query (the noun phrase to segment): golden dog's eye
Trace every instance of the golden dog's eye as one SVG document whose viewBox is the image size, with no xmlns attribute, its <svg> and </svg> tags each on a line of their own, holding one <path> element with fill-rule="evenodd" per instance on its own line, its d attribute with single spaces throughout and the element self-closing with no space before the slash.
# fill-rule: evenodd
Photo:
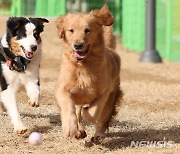
<svg viewBox="0 0 180 154">
<path fill-rule="evenodd" d="M 72 29 L 68 30 L 72 33 L 75 31 Z"/>
<path fill-rule="evenodd" d="M 90 29 L 88 28 L 87 27 L 84 31 L 86 34 L 90 32 Z"/>
</svg>

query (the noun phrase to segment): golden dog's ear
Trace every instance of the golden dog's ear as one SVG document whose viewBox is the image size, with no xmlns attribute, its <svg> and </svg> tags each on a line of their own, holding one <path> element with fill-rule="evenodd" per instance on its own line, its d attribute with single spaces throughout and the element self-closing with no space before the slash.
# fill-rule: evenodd
<svg viewBox="0 0 180 154">
<path fill-rule="evenodd" d="M 61 15 L 63 16 L 60 16 L 56 19 L 55 24 L 56 22 L 56 26 L 58 30 L 59 37 L 62 39 L 63 38 L 65 33 L 64 30 L 64 25 L 63 27 L 64 23 L 65 15 Z"/>
<path fill-rule="evenodd" d="M 102 25 L 106 26 L 110 26 L 114 23 L 114 19 L 110 11 L 106 5 L 105 5 L 99 10 L 94 10 L 90 12 L 90 16 L 92 16 L 96 18 L 98 23 L 100 23 Z"/>
</svg>

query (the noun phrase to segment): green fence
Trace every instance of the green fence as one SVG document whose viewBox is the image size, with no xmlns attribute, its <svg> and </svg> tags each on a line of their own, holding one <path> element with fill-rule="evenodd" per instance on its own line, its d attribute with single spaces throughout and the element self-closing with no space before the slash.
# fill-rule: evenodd
<svg viewBox="0 0 180 154">
<path fill-rule="evenodd" d="M 105 4 L 107 4 L 113 15 L 115 19 L 114 30 L 118 35 L 121 31 L 121 14 L 122 0 L 2 0 L 5 2 L 6 1 L 10 4 L 11 4 L 11 11 L 9 11 L 5 14 L 3 10 L 0 14 L 3 15 L 23 16 L 38 16 L 55 17 L 68 12 L 75 12 L 79 11 L 86 12 L 94 9 L 98 9 L 102 7 Z"/>
<path fill-rule="evenodd" d="M 113 14 L 115 20 L 114 29 L 116 33 L 122 32 L 122 41 L 125 47 L 129 48 L 130 50 L 140 52 L 144 51 L 145 47 L 145 4 L 146 0 L 0 0 L 1 4 L 0 11 L 0 15 L 5 15 L 22 16 L 26 15 L 31 16 L 38 16 L 55 17 L 59 15 L 64 14 L 68 12 L 74 12 L 79 11 L 86 12 L 94 9 L 101 8 L 105 4 L 107 4 Z M 156 42 L 157 48 L 161 56 L 169 60 L 180 60 L 180 8 L 180 0 L 156 0 Z"/>
<path fill-rule="evenodd" d="M 59 15 L 67 13 L 66 12 L 66 0 L 12 0 L 11 11 L 11 15 L 20 16 L 43 16 L 54 17 Z"/>
<path fill-rule="evenodd" d="M 36 0 L 35 9 L 35 16 L 42 16 L 55 17 L 66 13 L 66 0 Z"/>
<path fill-rule="evenodd" d="M 144 18 L 145 12 L 145 0 L 123 0 L 122 3 L 122 8 L 123 6 L 122 13 L 122 41 L 125 47 L 127 47 L 131 50 L 139 51 L 143 51 L 144 50 L 145 28 L 145 16 Z"/>
<path fill-rule="evenodd" d="M 170 28 L 168 33 L 170 33 L 167 35 L 171 36 L 170 42 L 169 43 L 167 39 L 167 43 L 169 44 L 169 50 L 167 50 L 167 52 L 169 55 L 169 59 L 178 60 L 180 60 L 180 1 L 178 0 L 173 0 L 173 2 L 170 2 L 169 0 L 170 5 L 169 3 L 169 12 L 170 12 L 172 12 L 172 16 L 171 17 L 171 13 L 170 14 L 169 20 L 168 23 L 169 21 L 169 26 Z M 171 45 L 172 43 L 172 47 Z"/>
<path fill-rule="evenodd" d="M 156 0 L 156 43 L 157 49 L 162 57 L 173 61 L 180 60 L 180 8 L 180 0 Z M 125 47 L 129 49 L 134 51 L 141 52 L 145 50 L 145 0 L 137 0 L 139 1 L 131 0 L 123 0 L 122 6 L 123 8 L 123 13 L 122 11 L 123 16 L 122 21 L 122 41 Z"/>
</svg>

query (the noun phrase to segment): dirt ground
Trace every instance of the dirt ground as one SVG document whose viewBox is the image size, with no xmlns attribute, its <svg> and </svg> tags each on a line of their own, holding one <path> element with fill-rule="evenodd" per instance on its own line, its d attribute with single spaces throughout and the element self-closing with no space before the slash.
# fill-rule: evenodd
<svg viewBox="0 0 180 154">
<path fill-rule="evenodd" d="M 61 49 L 55 26 L 53 19 L 50 19 L 50 23 L 45 26 L 45 31 L 42 35 L 43 45 L 43 57 L 41 67 L 40 82 L 41 80 L 41 93 L 40 108 L 33 108 L 27 104 L 28 99 L 24 91 L 20 91 L 18 94 L 18 103 L 22 119 L 29 129 L 28 133 L 21 135 L 15 134 L 9 118 L 6 113 L 0 112 L 0 154 L 12 153 L 17 154 L 24 154 L 28 153 L 39 154 L 76 153 L 88 154 L 113 153 L 143 153 L 141 154 L 148 153 L 179 153 L 180 149 L 180 63 L 176 62 L 169 62 L 165 61 L 161 64 L 141 63 L 138 61 L 140 54 L 126 51 L 118 42 L 117 51 L 122 59 L 121 81 L 121 85 L 124 92 L 124 98 L 119 112 L 116 118 L 113 122 L 107 134 L 107 138 L 100 144 L 90 144 L 89 141 L 94 131 L 93 125 L 91 124 L 84 123 L 88 136 L 88 137 L 82 140 L 67 139 L 62 135 L 60 116 L 57 108 L 55 104 L 54 93 L 54 87 L 59 71 L 60 53 Z M 169 142 L 174 143 L 170 146 L 165 146 L 161 148 L 157 145 L 153 147 L 141 146 L 143 147 L 131 147 L 131 141 L 144 141 L 144 146 L 149 141 L 157 142 L 155 141 Z M 37 131 L 42 133 L 43 141 L 42 145 L 38 146 L 29 145 L 28 140 L 28 134 L 33 131 Z M 6 17 L 0 17 L 0 37 L 5 33 L 5 27 Z"/>
</svg>

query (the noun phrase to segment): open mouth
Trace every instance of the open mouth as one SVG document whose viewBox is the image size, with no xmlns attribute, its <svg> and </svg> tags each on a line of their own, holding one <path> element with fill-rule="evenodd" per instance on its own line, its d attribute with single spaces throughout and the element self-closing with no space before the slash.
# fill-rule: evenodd
<svg viewBox="0 0 180 154">
<path fill-rule="evenodd" d="M 80 61 L 84 59 L 87 55 L 89 50 L 89 47 L 87 47 L 86 50 L 73 50 L 73 54 L 76 59 L 76 60 Z"/>
<path fill-rule="evenodd" d="M 23 52 L 24 52 L 27 59 L 31 60 L 33 57 L 33 52 L 25 50 L 26 49 L 22 46 L 21 45 Z"/>
</svg>

